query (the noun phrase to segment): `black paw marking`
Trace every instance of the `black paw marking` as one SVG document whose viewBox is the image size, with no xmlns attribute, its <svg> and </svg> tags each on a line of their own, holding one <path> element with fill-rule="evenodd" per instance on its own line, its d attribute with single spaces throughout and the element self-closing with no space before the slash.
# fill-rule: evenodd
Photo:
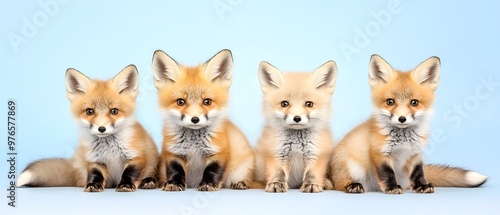
<svg viewBox="0 0 500 215">
<path fill-rule="evenodd" d="M 186 185 L 184 184 L 176 184 L 167 182 L 163 185 L 162 190 L 165 191 L 184 191 L 186 187 Z"/>
<path fill-rule="evenodd" d="M 87 192 L 103 192 L 104 190 L 104 189 L 101 184 L 93 183 L 88 183 L 85 188 L 84 191 Z"/>
<path fill-rule="evenodd" d="M 134 192 L 136 190 L 136 186 L 133 184 L 123 183 L 125 184 L 119 184 L 116 189 L 117 192 Z"/>
<path fill-rule="evenodd" d="M 426 185 L 423 185 L 416 187 L 413 188 L 413 192 L 418 193 L 434 193 L 435 190 L 433 185 L 430 183 Z"/>
<path fill-rule="evenodd" d="M 219 189 L 217 184 L 211 183 L 202 182 L 198 187 L 197 190 L 200 191 L 218 191 Z"/>
<path fill-rule="evenodd" d="M 384 192 L 387 194 L 403 194 L 404 192 L 404 191 L 400 185 L 397 185 L 391 188 L 387 188 Z"/>
<path fill-rule="evenodd" d="M 345 192 L 347 193 L 356 194 L 364 193 L 364 186 L 363 188 L 362 184 L 358 183 L 353 183 L 349 185 L 345 188 Z"/>
</svg>

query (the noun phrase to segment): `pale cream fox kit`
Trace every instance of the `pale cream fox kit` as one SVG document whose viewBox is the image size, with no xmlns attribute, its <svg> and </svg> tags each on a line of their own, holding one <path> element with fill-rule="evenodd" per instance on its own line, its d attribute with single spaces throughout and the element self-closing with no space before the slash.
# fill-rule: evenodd
<svg viewBox="0 0 500 215">
<path fill-rule="evenodd" d="M 440 66 L 440 59 L 436 57 L 431 57 L 409 72 L 402 72 L 394 69 L 383 59 L 377 55 L 372 55 L 369 65 L 369 81 L 372 91 L 373 112 L 370 118 L 347 134 L 334 149 L 331 162 L 330 174 L 335 189 L 349 193 L 362 193 L 366 191 L 380 191 L 390 194 L 401 194 L 406 189 L 410 189 L 417 193 L 434 193 L 434 186 L 475 187 L 482 185 L 486 181 L 487 177 L 477 173 L 458 168 L 439 165 L 423 165 L 423 150 L 428 141 L 428 125 L 434 99 L 434 94 L 439 82 Z"/>
<path fill-rule="evenodd" d="M 334 89 L 337 76 L 337 67 L 335 61 L 329 61 L 311 73 L 283 73 L 268 63 L 263 61 L 259 66 L 258 74 L 263 94 L 263 111 L 265 118 L 265 125 L 256 147 L 257 163 L 257 180 L 266 183 L 266 192 L 285 192 L 290 188 L 300 188 L 302 192 L 314 193 L 322 191 L 324 187 L 327 167 L 333 146 L 333 140 L 329 125 L 329 121 L 331 109 L 331 99 Z"/>
<path fill-rule="evenodd" d="M 80 130 L 80 136 L 76 152 L 71 159 L 58 158 L 44 159 L 31 163 L 21 174 L 17 182 L 17 186 L 49 187 L 76 186 L 83 187 L 85 192 L 100 192 L 107 188 L 115 188 L 121 192 L 132 192 L 137 188 L 150 189 L 156 188 L 156 171 L 158 156 L 158 151 L 155 144 L 150 136 L 134 117 L 135 101 L 138 94 L 139 78 L 137 68 L 133 65 L 129 65 L 111 80 L 106 81 L 92 80 L 76 70 L 71 68 L 66 71 L 66 82 L 67 96 L 71 103 L 71 109 Z"/>
</svg>

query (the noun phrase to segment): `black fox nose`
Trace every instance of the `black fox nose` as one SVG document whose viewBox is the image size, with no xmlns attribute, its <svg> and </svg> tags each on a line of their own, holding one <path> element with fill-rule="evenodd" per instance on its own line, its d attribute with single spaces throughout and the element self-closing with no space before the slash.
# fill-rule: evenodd
<svg viewBox="0 0 500 215">
<path fill-rule="evenodd" d="M 192 117 L 191 120 L 192 123 L 196 124 L 200 121 L 198 117 Z"/>
<path fill-rule="evenodd" d="M 294 120 L 297 124 L 298 123 L 301 121 L 301 117 L 300 116 L 296 116 L 293 118 L 293 122 Z"/>
<path fill-rule="evenodd" d="M 106 128 L 102 126 L 98 128 L 98 130 L 100 133 L 104 133 L 106 130 Z"/>
<path fill-rule="evenodd" d="M 402 123 L 404 123 L 406 121 L 406 117 L 402 116 L 400 117 L 399 117 L 398 121 Z"/>
</svg>

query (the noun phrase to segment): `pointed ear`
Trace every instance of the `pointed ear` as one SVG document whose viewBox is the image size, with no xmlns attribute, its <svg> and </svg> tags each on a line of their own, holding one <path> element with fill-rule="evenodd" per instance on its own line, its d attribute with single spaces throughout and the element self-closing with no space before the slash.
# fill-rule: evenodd
<svg viewBox="0 0 500 215">
<path fill-rule="evenodd" d="M 162 85 L 171 82 L 176 82 L 180 78 L 181 72 L 179 66 L 174 59 L 173 59 L 164 52 L 160 50 L 154 51 L 152 66 L 154 78 L 154 83 L 156 88 L 158 88 Z"/>
<path fill-rule="evenodd" d="M 327 62 L 315 70 L 312 75 L 312 80 L 317 89 L 326 89 L 329 93 L 333 93 L 334 91 L 336 81 L 338 73 L 337 66 L 335 62 L 333 61 L 327 61 Z"/>
<path fill-rule="evenodd" d="M 120 94 L 128 94 L 134 97 L 137 97 L 139 93 L 139 76 L 138 71 L 135 65 L 131 64 L 126 67 L 112 79 L 112 83 L 114 87 L 119 93 Z"/>
<path fill-rule="evenodd" d="M 263 90 L 270 87 L 275 88 L 280 88 L 284 82 L 284 77 L 282 72 L 275 67 L 269 63 L 265 61 L 262 61 L 259 66 L 258 71 L 258 75 L 261 85 L 261 89 Z"/>
<path fill-rule="evenodd" d="M 232 54 L 230 50 L 224 49 L 215 55 L 205 63 L 204 73 L 207 78 L 213 82 L 217 82 L 228 87 L 231 86 L 233 61 Z"/>
<path fill-rule="evenodd" d="M 437 56 L 433 56 L 423 62 L 416 67 L 412 72 L 412 78 L 418 83 L 422 85 L 430 87 L 432 90 L 436 90 L 438 86 L 439 82 L 440 68 L 440 60 Z"/>
<path fill-rule="evenodd" d="M 69 68 L 66 72 L 66 78 L 65 76 L 67 94 L 67 98 L 70 100 L 74 99 L 75 96 L 81 94 L 85 94 L 89 90 L 92 85 L 92 81 L 87 77 L 83 74 L 77 70 L 73 68 Z"/>
<path fill-rule="evenodd" d="M 374 54 L 373 56 L 372 54 L 369 64 L 369 83 L 371 87 L 373 87 L 380 84 L 385 84 L 390 80 L 395 77 L 395 72 L 394 70 L 383 58 L 378 55 Z"/>
</svg>

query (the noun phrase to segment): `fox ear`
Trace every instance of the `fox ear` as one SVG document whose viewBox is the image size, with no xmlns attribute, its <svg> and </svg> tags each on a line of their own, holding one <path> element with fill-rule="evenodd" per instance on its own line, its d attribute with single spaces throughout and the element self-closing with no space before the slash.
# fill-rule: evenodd
<svg viewBox="0 0 500 215">
<path fill-rule="evenodd" d="M 119 94 L 128 93 L 134 97 L 136 97 L 139 93 L 139 76 L 138 71 L 135 65 L 131 64 L 126 67 L 112 79 L 112 83 L 115 88 L 119 93 Z"/>
<path fill-rule="evenodd" d="M 418 83 L 425 86 L 429 86 L 431 89 L 436 90 L 438 86 L 439 81 L 440 69 L 440 60 L 437 56 L 433 56 L 423 62 L 416 67 L 412 72 L 412 78 Z"/>
<path fill-rule="evenodd" d="M 215 55 L 205 63 L 204 73 L 209 80 L 220 83 L 228 87 L 231 85 L 232 75 L 233 60 L 231 51 L 225 48 Z"/>
<path fill-rule="evenodd" d="M 154 83 L 156 88 L 158 88 L 162 85 L 171 82 L 176 82 L 180 78 L 181 72 L 179 66 L 175 60 L 174 60 L 164 52 L 160 50 L 154 51 L 152 66 L 154 78 Z"/>
<path fill-rule="evenodd" d="M 80 94 L 84 94 L 88 91 L 92 84 L 92 81 L 87 77 L 83 74 L 77 70 L 73 68 L 70 68 L 66 70 L 65 82 L 66 80 L 67 99 L 72 100 L 76 95 Z"/>
<path fill-rule="evenodd" d="M 279 88 L 281 87 L 284 81 L 284 77 L 282 72 L 275 67 L 269 63 L 265 61 L 262 61 L 259 66 L 258 70 L 258 74 L 261 85 L 261 89 L 268 88 L 268 87 Z"/>
<path fill-rule="evenodd" d="M 380 84 L 385 84 L 390 80 L 395 77 L 395 72 L 393 68 L 381 57 L 379 55 L 373 54 L 371 57 L 369 64 L 369 83 L 371 87 L 373 87 Z"/>
<path fill-rule="evenodd" d="M 333 93 L 334 91 L 336 81 L 338 73 L 337 66 L 335 62 L 333 61 L 328 61 L 314 71 L 312 75 L 312 80 L 317 89 L 325 89 L 329 91 L 327 92 Z"/>
</svg>

